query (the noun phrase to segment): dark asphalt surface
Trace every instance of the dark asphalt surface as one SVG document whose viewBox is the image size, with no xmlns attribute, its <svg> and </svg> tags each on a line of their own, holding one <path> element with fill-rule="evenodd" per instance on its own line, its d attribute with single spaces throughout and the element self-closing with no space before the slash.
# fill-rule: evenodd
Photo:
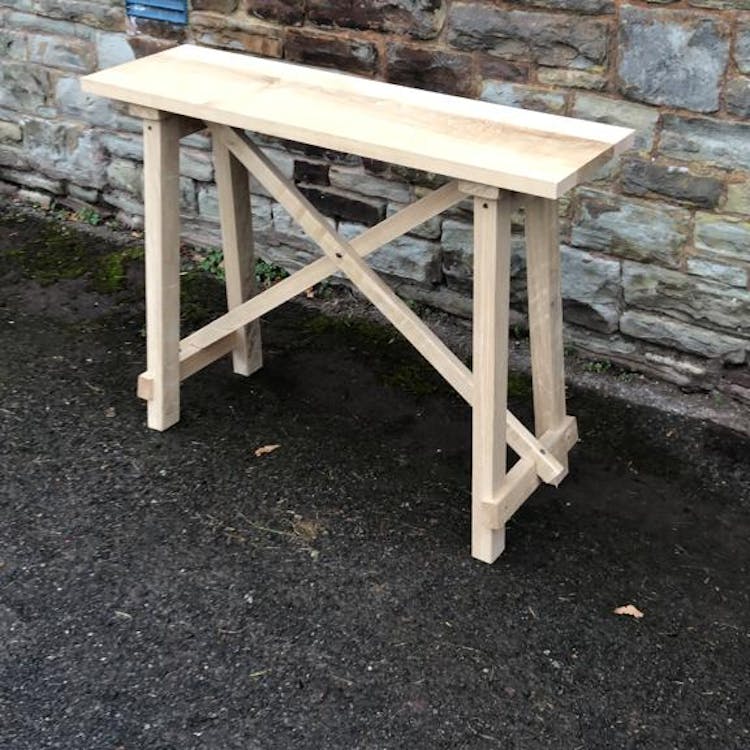
<svg viewBox="0 0 750 750">
<path fill-rule="evenodd" d="M 334 323 L 292 303 L 264 321 L 266 367 L 250 380 L 233 376 L 227 361 L 217 363 L 183 384 L 183 421 L 163 435 L 149 431 L 133 386 L 145 360 L 138 272 L 132 268 L 125 289 L 110 295 L 95 291 L 87 278 L 29 280 L 19 248 L 41 259 L 53 243 L 45 226 L 5 216 L 0 227 L 0 750 L 134 750 L 157 749 L 375 748 L 750 748 L 750 604 L 747 591 L 750 541 L 750 442 L 719 428 L 571 390 L 569 411 L 578 416 L 582 440 L 571 456 L 572 473 L 559 489 L 542 488 L 508 525 L 506 553 L 492 567 L 469 559 L 470 410 L 433 378 L 404 343 L 362 325 Z M 185 309 L 200 318 L 221 306 L 221 288 L 208 281 L 193 284 Z M 632 602 L 646 614 L 642 620 L 612 614 L 614 608 Z M 512 408 L 528 417 L 528 393 L 516 386 Z M 112 250 L 74 237 L 82 254 Z M 282 447 L 258 459 L 253 449 L 269 443 Z"/>
</svg>

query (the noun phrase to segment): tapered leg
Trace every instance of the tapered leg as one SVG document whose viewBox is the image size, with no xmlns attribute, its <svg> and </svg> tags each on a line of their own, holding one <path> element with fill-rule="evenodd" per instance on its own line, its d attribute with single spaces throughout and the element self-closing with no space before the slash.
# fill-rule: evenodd
<svg viewBox="0 0 750 750">
<path fill-rule="evenodd" d="M 501 192 L 497 199 L 474 197 L 474 296 L 473 349 L 472 484 L 472 556 L 490 564 L 502 553 L 505 543 L 504 528 L 491 529 L 483 521 L 481 503 L 496 496 L 506 475 L 506 425 L 511 227 L 510 194 Z"/>
<path fill-rule="evenodd" d="M 540 436 L 548 430 L 560 428 L 566 416 L 563 339 L 563 326 L 557 201 L 531 197 L 526 201 L 526 248 L 527 262 L 529 322 L 533 385 L 533 395 L 536 435 Z M 556 457 L 567 467 L 567 454 Z"/>
<path fill-rule="evenodd" d="M 248 173 L 220 139 L 214 139 L 213 145 L 221 223 L 228 309 L 236 307 L 256 294 L 252 221 Z M 232 351 L 234 373 L 250 375 L 262 366 L 262 351 L 259 320 L 256 320 L 236 331 L 234 347 Z"/>
<path fill-rule="evenodd" d="M 179 401 L 180 367 L 179 363 L 180 309 L 179 247 L 180 229 L 179 204 L 179 149 L 180 119 L 156 112 L 156 119 L 144 119 L 144 178 L 147 366 L 152 381 L 150 395 L 147 405 L 148 427 L 163 431 L 179 421 Z"/>
</svg>

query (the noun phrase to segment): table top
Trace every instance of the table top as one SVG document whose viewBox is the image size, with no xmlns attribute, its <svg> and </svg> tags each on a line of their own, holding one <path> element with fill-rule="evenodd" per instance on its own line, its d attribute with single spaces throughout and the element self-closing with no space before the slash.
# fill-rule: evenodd
<svg viewBox="0 0 750 750">
<path fill-rule="evenodd" d="M 191 45 L 184 45 L 82 77 L 82 90 L 113 99 L 414 168 L 546 198 L 557 198 L 590 176 L 602 165 L 632 144 L 634 131 L 626 128 L 521 109 L 420 90 L 326 70 Z"/>
</svg>

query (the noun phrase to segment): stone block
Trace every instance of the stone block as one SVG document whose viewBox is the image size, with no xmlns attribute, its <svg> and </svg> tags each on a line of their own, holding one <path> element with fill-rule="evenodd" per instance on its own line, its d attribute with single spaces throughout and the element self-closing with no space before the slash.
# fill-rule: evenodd
<svg viewBox="0 0 750 750">
<path fill-rule="evenodd" d="M 717 262 L 703 258 L 696 257 L 692 257 L 687 259 L 687 270 L 689 274 L 703 277 L 721 283 L 742 288 L 746 288 L 750 279 L 748 269 Z"/>
<path fill-rule="evenodd" d="M 685 210 L 667 206 L 635 201 L 600 191 L 586 189 L 579 191 L 578 209 L 574 219 L 571 234 L 572 245 L 636 260 L 651 261 L 673 268 L 679 267 L 683 248 L 689 238 L 690 214 Z"/>
<path fill-rule="evenodd" d="M 128 39 L 124 34 L 120 34 L 104 32 L 98 32 L 96 36 L 97 69 L 102 69 L 125 63 L 135 59 L 135 55 L 129 43 Z"/>
<path fill-rule="evenodd" d="M 476 93 L 476 82 L 473 74 L 471 57 L 465 54 L 428 49 L 411 45 L 393 43 L 387 45 L 386 76 L 387 80 L 393 83 L 455 95 L 472 96 Z"/>
<path fill-rule="evenodd" d="M 297 159 L 294 162 L 294 167 L 293 178 L 296 183 L 303 183 L 324 186 L 329 185 L 329 166 L 324 163 L 316 163 Z"/>
<path fill-rule="evenodd" d="M 750 335 L 750 291 L 735 288 L 710 280 L 654 266 L 626 261 L 623 265 L 623 287 L 625 303 L 630 306 L 668 315 L 707 328 L 719 328 L 740 337 Z"/>
<path fill-rule="evenodd" d="M 379 0 L 375 2 L 352 2 L 352 0 L 307 0 L 306 4 L 308 21 L 319 26 L 339 27 L 388 32 L 404 35 L 419 39 L 428 39 L 437 36 L 443 25 L 445 14 L 445 0 Z"/>
<path fill-rule="evenodd" d="M 106 133 L 101 136 L 102 144 L 107 152 L 112 155 L 128 159 L 133 159 L 139 161 L 143 161 L 143 140 L 142 135 L 134 134 L 120 134 Z"/>
<path fill-rule="evenodd" d="M 512 82 L 526 82 L 529 78 L 529 64 L 524 62 L 517 62 L 494 57 L 490 55 L 476 52 L 475 57 L 477 64 L 479 74 L 482 79 L 490 79 L 507 81 Z"/>
<path fill-rule="evenodd" d="M 723 190 L 723 182 L 717 179 L 693 174 L 686 166 L 667 165 L 639 159 L 632 159 L 622 162 L 621 181 L 623 191 L 635 195 L 643 196 L 650 192 L 659 194 L 675 200 L 704 208 L 715 208 L 719 203 Z"/>
<path fill-rule="evenodd" d="M 737 77 L 728 79 L 725 90 L 725 104 L 727 111 L 733 114 L 746 119 L 750 119 L 750 77 Z"/>
<path fill-rule="evenodd" d="M 102 2 L 98 0 L 76 0 L 72 2 L 68 0 L 33 0 L 33 12 L 50 19 L 74 23 L 78 26 L 88 27 L 92 29 L 99 28 L 120 31 L 125 27 L 126 16 L 124 3 L 120 3 L 109 0 Z"/>
<path fill-rule="evenodd" d="M 722 258 L 746 263 L 750 263 L 750 221 L 707 213 L 698 212 L 695 217 L 694 246 L 701 254 L 714 258 Z"/>
<path fill-rule="evenodd" d="M 611 333 L 617 330 L 620 311 L 621 285 L 620 287 L 621 265 L 619 261 L 601 257 L 573 248 L 561 246 L 561 255 L 562 293 L 566 320 L 589 328 L 607 333 Z"/>
<path fill-rule="evenodd" d="M 725 205 L 725 211 L 730 212 L 750 215 L 750 181 L 746 181 L 739 183 L 730 183 L 727 187 L 727 199 Z"/>
<path fill-rule="evenodd" d="M 384 211 L 385 202 L 374 202 L 362 199 L 355 199 L 348 195 L 329 189 L 321 189 L 309 187 L 302 187 L 301 191 L 321 213 L 328 217 L 344 221 L 364 224 L 368 226 L 374 225 L 382 219 Z"/>
<path fill-rule="evenodd" d="M 188 177 L 181 176 L 179 181 L 180 195 L 180 211 L 182 215 L 195 215 L 198 211 L 196 191 L 194 181 Z"/>
<path fill-rule="evenodd" d="M 129 193 L 105 190 L 102 194 L 102 201 L 106 204 L 114 207 L 120 210 L 127 218 L 126 225 L 138 226 L 143 222 L 139 219 L 133 222 L 133 217 L 142 217 L 144 213 L 143 201 L 135 198 Z"/>
<path fill-rule="evenodd" d="M 738 23 L 734 48 L 734 61 L 739 71 L 743 73 L 750 74 L 750 17 L 742 22 Z"/>
<path fill-rule="evenodd" d="M 563 112 L 566 104 L 566 96 L 564 92 L 554 91 L 528 85 L 492 80 L 485 80 L 482 85 L 480 97 L 483 100 L 503 105 L 559 114 Z"/>
<path fill-rule="evenodd" d="M 202 45 L 238 51 L 266 57 L 277 58 L 282 57 L 283 47 L 280 31 L 268 29 L 254 31 L 240 28 L 228 27 L 206 29 L 197 28 L 194 33 L 195 41 Z"/>
<path fill-rule="evenodd" d="M 440 247 L 437 243 L 407 235 L 398 238 L 384 246 L 368 257 L 368 264 L 377 271 L 402 279 L 407 279 L 423 285 L 430 285 L 440 281 Z M 339 226 L 339 232 L 347 239 L 351 239 L 362 233 L 366 229 L 363 225 L 343 222 Z"/>
<path fill-rule="evenodd" d="M 30 62 L 45 65 L 52 68 L 69 70 L 83 73 L 93 71 L 96 66 L 96 57 L 92 44 L 86 40 L 57 36 L 37 34 L 29 37 L 28 44 L 28 58 Z"/>
<path fill-rule="evenodd" d="M 645 340 L 671 349 L 675 349 L 708 358 L 719 358 L 734 365 L 744 363 L 747 350 L 750 346 L 750 340 L 719 333 L 671 318 L 644 312 L 630 310 L 623 313 L 620 322 L 620 330 L 626 335 Z"/>
<path fill-rule="evenodd" d="M 728 62 L 729 50 L 729 27 L 717 19 L 689 13 L 622 6 L 620 14 L 618 71 L 621 91 L 630 98 L 654 104 L 678 107 L 701 112 L 712 112 L 718 110 L 721 81 Z"/>
<path fill-rule="evenodd" d="M 615 125 L 628 127 L 636 130 L 636 134 L 634 147 L 639 150 L 650 150 L 653 145 L 656 126 L 659 118 L 659 109 L 591 93 L 577 93 L 571 111 L 571 116 Z"/>
<path fill-rule="evenodd" d="M 388 180 L 368 174 L 361 170 L 332 165 L 329 171 L 330 185 L 343 191 L 348 191 L 375 198 L 403 203 L 408 202 L 411 196 L 411 192 L 407 184 Z"/>
<path fill-rule="evenodd" d="M 29 119 L 25 126 L 25 146 L 30 165 L 48 176 L 65 179 L 74 174 L 77 183 L 83 186 L 101 188 L 105 182 L 105 158 L 100 144 L 94 131 L 82 125 L 59 121 L 52 122 L 41 120 Z"/>
<path fill-rule="evenodd" d="M 18 123 L 0 120 L 0 143 L 5 143 L 18 142 L 22 140 L 22 129 Z"/>
<path fill-rule="evenodd" d="M 435 240 L 440 239 L 442 230 L 442 216 L 439 214 L 430 219 L 411 230 L 409 234 L 418 237 Z M 386 210 L 386 215 L 389 216 L 396 214 L 406 206 L 403 205 L 389 203 Z"/>
<path fill-rule="evenodd" d="M 595 90 L 601 90 L 606 88 L 608 80 L 606 68 L 602 66 L 595 66 L 588 70 L 579 70 L 563 68 L 540 67 L 537 72 L 537 78 L 539 82 L 546 85 Z"/>
<path fill-rule="evenodd" d="M 203 182 L 207 182 L 213 179 L 214 169 L 211 154 L 204 151 L 188 148 L 182 148 L 180 152 L 180 174 L 195 180 Z"/>
<path fill-rule="evenodd" d="M 24 150 L 19 146 L 11 146 L 0 144 L 0 167 L 5 167 L 19 170 L 28 168 L 28 162 Z"/>
<path fill-rule="evenodd" d="M 63 181 L 49 178 L 31 171 L 23 171 L 5 168 L 0 171 L 3 179 L 28 188 L 39 190 L 56 195 L 62 195 L 65 191 Z"/>
<path fill-rule="evenodd" d="M 55 102 L 59 112 L 101 127 L 112 127 L 117 117 L 117 113 L 114 108 L 111 100 L 83 92 L 80 85 L 80 79 L 76 76 L 64 76 L 57 79 L 55 86 Z"/>
<path fill-rule="evenodd" d="M 141 163 L 119 158 L 114 158 L 109 163 L 106 170 L 107 185 L 119 191 L 123 191 L 136 197 L 141 201 L 143 197 L 143 169 Z"/>
<path fill-rule="evenodd" d="M 191 0 L 191 7 L 193 11 L 205 11 L 228 15 L 234 12 L 237 8 L 238 4 L 238 0 Z"/>
<path fill-rule="evenodd" d="M 377 45 L 370 41 L 345 37 L 338 33 L 317 32 L 306 28 L 302 29 L 292 29 L 287 30 L 285 41 L 284 57 L 291 61 L 360 74 L 374 74 L 377 69 L 379 57 Z"/>
<path fill-rule="evenodd" d="M 67 183 L 67 192 L 71 197 L 75 199 L 94 206 L 97 202 L 99 197 L 99 191 L 91 188 L 82 187 L 72 183 Z"/>
<path fill-rule="evenodd" d="M 14 60 L 26 60 L 28 47 L 26 35 L 9 29 L 0 29 L 0 57 L 3 61 Z"/>
<path fill-rule="evenodd" d="M 289 26 L 301 24 L 304 20 L 305 6 L 304 0 L 244 0 L 243 5 L 248 14 L 264 20 Z"/>
<path fill-rule="evenodd" d="M 663 114 L 663 128 L 658 151 L 664 155 L 687 161 L 700 161 L 723 168 L 750 170 L 750 124 L 708 118 L 686 117 L 670 114 Z"/>
<path fill-rule="evenodd" d="M 16 194 L 17 199 L 23 202 L 33 204 L 42 208 L 42 209 L 49 210 L 52 204 L 52 197 L 44 193 L 27 189 L 20 189 Z"/>
<path fill-rule="evenodd" d="M 518 4 L 531 7 L 544 8 L 552 10 L 560 10 L 571 11 L 582 14 L 607 14 L 614 13 L 615 8 L 615 4 L 613 0 L 517 0 Z"/>
<path fill-rule="evenodd" d="M 46 104 L 47 96 L 50 86 L 49 72 L 41 67 L 24 63 L 4 62 L 0 66 L 0 107 L 13 111 L 25 111 L 35 112 Z"/>
<path fill-rule="evenodd" d="M 480 5 L 474 2 L 453 2 L 448 17 L 448 41 L 456 48 L 469 51 L 485 51 L 496 56 L 517 60 L 529 59 L 546 66 L 587 69 L 603 64 L 607 57 L 610 27 L 607 22 L 599 19 L 578 17 L 562 13 L 532 12 L 521 10 L 509 10 L 489 5 Z"/>
</svg>

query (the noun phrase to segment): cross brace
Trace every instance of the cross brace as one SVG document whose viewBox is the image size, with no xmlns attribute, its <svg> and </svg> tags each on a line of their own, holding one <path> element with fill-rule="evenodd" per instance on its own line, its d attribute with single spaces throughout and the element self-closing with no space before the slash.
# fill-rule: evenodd
<svg viewBox="0 0 750 750">
<path fill-rule="evenodd" d="M 230 311 L 180 341 L 172 364 L 179 369 L 176 383 L 232 351 L 237 372 L 248 374 L 260 366 L 260 341 L 256 323 L 261 316 L 339 270 L 348 277 L 375 306 L 475 410 L 474 540 L 473 555 L 490 562 L 503 550 L 502 525 L 541 482 L 557 485 L 567 473 L 567 452 L 577 438 L 574 418 L 564 415 L 564 394 L 562 415 L 551 413 L 545 391 L 535 392 L 535 405 L 546 413 L 541 423 L 537 417 L 537 438 L 505 406 L 507 382 L 507 317 L 510 239 L 510 213 L 523 198 L 488 186 L 452 181 L 349 241 L 340 236 L 301 192 L 242 132 L 209 122 L 217 166 Z M 383 281 L 364 260 L 367 255 L 464 199 L 469 194 L 475 200 L 475 264 L 484 266 L 475 268 L 475 310 L 490 310 L 490 317 L 475 315 L 475 369 L 474 374 Z M 247 277 L 247 255 L 242 263 L 243 245 L 252 245 L 251 228 L 237 218 L 243 209 L 248 215 L 247 175 L 241 173 L 240 165 L 256 178 L 324 252 L 322 257 L 257 295 Z M 171 375 L 162 365 L 159 377 L 154 377 L 151 361 L 158 367 L 164 358 L 154 356 L 149 358 L 149 369 L 139 377 L 138 394 L 152 404 Z M 554 350 L 555 344 L 549 340 L 548 316 L 530 312 L 532 335 L 537 324 L 536 351 Z M 521 458 L 509 473 L 505 473 L 505 440 Z M 557 389 L 560 375 L 552 366 L 542 376 Z M 544 279 L 538 274 L 528 287 L 543 295 Z M 172 124 L 171 138 L 195 126 Z M 543 241 L 536 241 L 536 254 L 540 259 L 546 250 Z M 158 131 L 162 121 L 151 118 L 147 127 Z M 555 303 L 555 289 L 541 304 Z M 149 418 L 149 425 L 164 430 L 162 423 Z M 146 163 L 146 181 L 154 174 Z M 532 337 L 532 358 L 536 346 Z M 494 352 L 488 360 L 483 353 Z"/>
</svg>

